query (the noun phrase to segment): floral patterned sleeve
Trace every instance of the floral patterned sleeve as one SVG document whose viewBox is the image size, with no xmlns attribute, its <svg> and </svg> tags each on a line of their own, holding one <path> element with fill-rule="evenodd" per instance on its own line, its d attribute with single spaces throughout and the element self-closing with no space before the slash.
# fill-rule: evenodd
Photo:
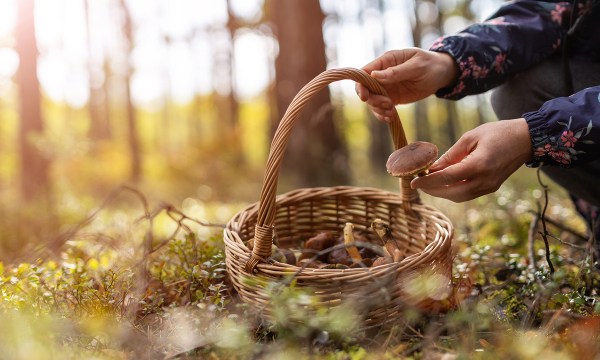
<svg viewBox="0 0 600 360">
<path fill-rule="evenodd" d="M 593 160 L 598 159 L 598 144 L 600 144 L 600 86 L 595 86 L 580 91 L 571 96 L 558 98 L 547 101 L 539 110 L 523 114 L 528 124 L 532 140 L 533 158 L 526 166 L 534 167 L 543 164 L 556 165 L 567 167 Z"/>
<path fill-rule="evenodd" d="M 433 44 L 430 50 L 448 53 L 454 58 L 459 69 L 459 77 L 455 83 L 448 87 L 441 89 L 435 94 L 439 97 L 456 100 L 465 96 L 484 92 L 500 84 L 512 76 L 546 59 L 561 49 L 561 40 L 568 30 L 573 5 L 570 1 L 554 1 L 516 0 L 505 5 L 483 23 L 470 26 L 456 35 L 442 37 Z M 556 98 L 546 102 L 539 110 L 523 114 L 529 126 L 533 150 L 533 159 L 526 165 L 533 167 L 543 164 L 569 167 L 599 158 L 600 148 L 600 86 L 595 86 L 581 91 L 569 97 Z M 597 28 L 599 12 L 595 12 L 593 19 L 588 16 L 587 43 L 580 48 L 597 61 L 600 57 L 599 47 L 600 39 Z M 572 21 L 594 12 L 592 5 L 599 2 L 590 0 L 578 0 Z"/>
<path fill-rule="evenodd" d="M 448 53 L 455 59 L 460 71 L 460 76 L 456 83 L 446 88 L 441 89 L 435 94 L 439 97 L 456 100 L 465 96 L 484 92 L 500 84 L 512 75 L 540 62 L 556 52 L 560 47 L 560 42 L 568 27 L 571 4 L 566 2 L 523 0 L 509 3 L 501 8 L 485 22 L 473 25 L 455 35 L 442 37 L 433 44 L 429 50 Z"/>
</svg>

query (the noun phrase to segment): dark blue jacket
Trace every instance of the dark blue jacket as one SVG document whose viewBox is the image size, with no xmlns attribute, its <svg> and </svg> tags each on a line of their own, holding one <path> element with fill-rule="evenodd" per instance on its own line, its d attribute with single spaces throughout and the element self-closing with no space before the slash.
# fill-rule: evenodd
<svg viewBox="0 0 600 360">
<path fill-rule="evenodd" d="M 546 1 L 522 0 L 507 3 L 483 23 L 473 25 L 455 35 L 442 37 L 432 45 L 431 50 L 448 53 L 455 59 L 460 71 L 459 79 L 452 86 L 439 90 L 435 95 L 449 99 L 459 99 L 467 95 L 482 93 L 500 84 L 509 78 L 552 56 L 562 52 L 564 43 L 568 43 L 568 56 L 600 63 L 600 0 Z M 532 141 L 534 157 L 528 165 L 535 166 L 541 163 L 568 167 L 600 158 L 600 84 L 575 93 L 571 96 L 549 100 L 539 110 L 523 114 L 528 123 Z"/>
</svg>

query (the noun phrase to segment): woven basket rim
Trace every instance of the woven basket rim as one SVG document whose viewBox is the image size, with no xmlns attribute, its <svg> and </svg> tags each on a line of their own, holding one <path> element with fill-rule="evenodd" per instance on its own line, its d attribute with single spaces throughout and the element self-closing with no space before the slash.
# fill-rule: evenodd
<svg viewBox="0 0 600 360">
<path fill-rule="evenodd" d="M 256 266 L 260 273 L 269 273 L 269 269 L 276 267 L 294 272 L 310 273 L 311 275 L 324 274 L 333 274 L 337 273 L 344 274 L 373 273 L 387 273 L 391 271 L 401 271 L 407 268 L 414 267 L 414 263 L 425 262 L 426 258 L 439 247 L 442 247 L 451 242 L 453 235 L 454 228 L 452 223 L 448 217 L 438 209 L 431 205 L 420 203 L 413 203 L 412 208 L 418 213 L 424 210 L 428 210 L 435 214 L 437 218 L 447 224 L 447 236 L 438 237 L 432 240 L 426 245 L 424 249 L 406 257 L 402 261 L 373 267 L 368 267 L 341 269 L 304 268 L 273 260 L 262 259 L 266 262 L 261 262 Z M 340 194 L 347 192 L 360 191 L 389 197 L 390 200 L 402 202 L 402 195 L 397 193 L 372 187 L 368 187 L 341 185 L 330 187 L 315 187 L 299 188 L 277 195 L 276 200 L 276 206 L 281 206 L 293 201 L 294 195 L 301 194 L 308 190 L 315 192 L 311 196 L 307 196 L 306 199 L 313 197 L 317 198 L 322 196 L 321 192 L 328 192 L 328 195 L 333 195 L 336 191 Z M 245 214 L 254 213 L 250 215 L 255 217 L 261 202 L 256 202 L 246 206 L 233 215 L 226 225 L 225 231 L 231 231 L 237 233 L 239 229 L 240 222 L 235 220 Z M 240 245 L 249 256 L 252 252 L 243 241 Z M 439 227 L 438 231 L 444 229 L 438 224 L 434 224 Z M 248 221 L 247 216 L 243 220 Z"/>
</svg>

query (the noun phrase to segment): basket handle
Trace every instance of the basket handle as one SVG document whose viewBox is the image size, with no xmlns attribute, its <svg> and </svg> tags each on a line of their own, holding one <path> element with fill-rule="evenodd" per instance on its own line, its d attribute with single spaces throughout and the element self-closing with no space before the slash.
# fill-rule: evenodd
<svg viewBox="0 0 600 360">
<path fill-rule="evenodd" d="M 387 95 L 386 90 L 373 78 L 365 71 L 353 68 L 341 68 L 324 71 L 303 87 L 291 102 L 278 126 L 273 138 L 266 166 L 260 199 L 254 238 L 253 250 L 251 256 L 246 265 L 246 271 L 252 273 L 257 264 L 270 256 L 272 247 L 273 227 L 276 211 L 276 195 L 278 176 L 282 160 L 291 131 L 303 107 L 315 93 L 324 88 L 329 84 L 336 81 L 349 79 L 362 84 L 368 88 L 370 92 L 382 95 Z M 395 148 L 398 149 L 407 145 L 407 139 L 399 117 L 395 109 L 389 123 L 389 127 Z M 407 210 L 410 210 L 410 203 L 419 201 L 418 192 L 410 188 L 410 179 L 401 179 L 401 187 L 402 198 Z"/>
</svg>

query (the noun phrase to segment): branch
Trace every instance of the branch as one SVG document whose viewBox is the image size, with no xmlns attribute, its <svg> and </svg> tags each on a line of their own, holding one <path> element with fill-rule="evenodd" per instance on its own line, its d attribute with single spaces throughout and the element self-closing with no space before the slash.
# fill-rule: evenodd
<svg viewBox="0 0 600 360">
<path fill-rule="evenodd" d="M 588 237 L 574 229 L 569 227 L 558 221 L 548 217 L 545 217 L 545 221 L 549 224 L 557 228 L 562 231 L 566 232 L 572 235 L 578 239 L 584 242 L 588 242 Z M 539 215 L 539 210 L 538 208 L 538 212 L 532 211 L 534 210 L 529 210 L 528 212 L 534 215 Z M 565 242 L 564 242 L 566 244 L 570 244 Z"/>
<path fill-rule="evenodd" d="M 540 214 L 541 210 L 538 202 L 538 211 L 536 212 L 531 211 L 532 214 L 534 214 L 534 217 L 531 222 L 528 233 L 528 256 L 530 265 L 534 271 L 537 271 L 537 265 L 535 255 L 535 250 L 534 245 L 536 230 L 540 220 Z"/>
<path fill-rule="evenodd" d="M 540 168 L 538 168 L 536 173 L 538 182 L 543 189 L 544 197 L 544 204 L 543 209 L 541 215 L 541 219 L 543 231 L 540 233 L 544 241 L 545 249 L 546 260 L 549 266 L 551 274 L 555 273 L 555 270 L 550 258 L 550 250 L 548 241 L 547 237 L 548 233 L 546 223 L 546 213 L 548 205 L 548 189 L 547 185 L 542 182 L 540 174 L 541 172 Z"/>
</svg>

